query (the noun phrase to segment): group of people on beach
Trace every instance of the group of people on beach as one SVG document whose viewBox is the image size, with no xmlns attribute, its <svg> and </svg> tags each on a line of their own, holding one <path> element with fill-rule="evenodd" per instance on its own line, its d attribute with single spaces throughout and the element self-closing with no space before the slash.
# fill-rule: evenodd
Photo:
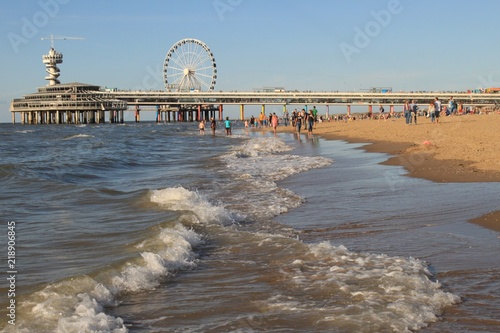
<svg viewBox="0 0 500 333">
<path fill-rule="evenodd" d="M 418 106 L 415 100 L 412 100 L 411 104 L 408 100 L 406 100 L 403 106 L 403 111 L 405 118 L 405 122 L 407 125 L 412 124 L 412 117 L 414 121 L 415 126 L 417 124 L 417 120 Z"/>
<path fill-rule="evenodd" d="M 298 112 L 296 108 L 292 113 L 291 120 L 292 126 L 296 128 L 296 133 L 300 134 L 302 127 L 306 128 L 308 130 L 308 134 L 312 134 L 313 129 L 318 121 L 318 111 L 315 106 L 307 112 L 304 108 L 299 111 Z"/>
<path fill-rule="evenodd" d="M 447 105 L 443 109 L 442 103 L 437 96 L 432 102 L 431 100 L 426 110 L 421 110 L 415 100 L 409 101 L 410 100 L 405 100 L 402 113 L 405 118 L 405 125 L 415 124 L 416 126 L 418 117 L 422 115 L 430 119 L 432 123 L 438 123 L 441 116 L 455 115 L 462 112 L 457 104 L 451 96 Z M 389 118 L 399 118 L 398 114 L 391 113 L 387 115 L 383 112 L 385 111 L 382 105 L 380 105 L 379 110 L 380 111 L 378 120 L 382 119 L 386 120 Z M 366 117 L 373 120 L 374 115 L 370 111 Z"/>
<path fill-rule="evenodd" d="M 443 109 L 441 102 L 437 96 L 433 101 L 431 101 L 428 107 L 426 117 L 429 117 L 432 123 L 439 123 L 439 117 L 444 116 L 456 115 L 458 111 L 458 106 L 456 102 L 451 96 L 449 100 L 447 106 Z"/>
<path fill-rule="evenodd" d="M 426 110 L 421 110 L 415 100 L 410 101 L 406 100 L 403 105 L 403 111 L 401 115 L 405 117 L 405 125 L 416 124 L 419 116 L 424 116 L 431 119 L 431 123 L 438 123 L 441 116 L 455 115 L 463 112 L 463 105 L 459 106 L 451 96 L 444 110 L 441 102 L 437 96 L 432 102 L 431 100 Z M 299 135 L 304 127 L 307 130 L 310 135 L 319 121 L 352 121 L 357 119 L 356 116 L 351 116 L 350 114 L 331 117 L 327 114 L 325 119 L 318 117 L 318 111 L 315 106 L 311 109 L 306 111 L 307 106 L 299 111 L 295 108 L 289 117 L 288 110 L 284 110 L 282 119 L 286 127 L 289 121 Z M 274 112 L 266 116 L 265 112 L 261 112 L 257 119 L 252 115 L 250 119 L 245 120 L 245 128 L 259 128 L 272 127 L 275 135 L 276 135 L 280 119 L 278 115 Z M 386 121 L 390 118 L 399 118 L 401 114 L 395 113 L 392 106 L 391 111 L 387 114 L 382 104 L 380 104 L 378 120 L 384 119 Z M 357 115 L 361 119 L 378 119 L 373 113 L 370 106 L 370 110 L 367 114 Z M 231 135 L 231 121 L 227 116 L 224 123 L 226 135 Z M 210 127 L 212 131 L 212 135 L 215 136 L 217 124 L 215 119 L 211 116 L 210 121 Z M 205 120 L 201 120 L 199 124 L 199 131 L 202 136 L 205 132 Z"/>
</svg>

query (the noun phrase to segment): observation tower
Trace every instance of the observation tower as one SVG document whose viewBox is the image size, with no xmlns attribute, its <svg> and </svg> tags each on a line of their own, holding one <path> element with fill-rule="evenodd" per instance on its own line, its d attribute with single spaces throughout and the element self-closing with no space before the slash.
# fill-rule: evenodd
<svg viewBox="0 0 500 333">
<path fill-rule="evenodd" d="M 46 67 L 46 71 L 49 75 L 44 78 L 49 81 L 48 86 L 53 86 L 61 83 L 58 79 L 60 75 L 60 70 L 57 66 L 57 64 L 61 64 L 63 61 L 63 55 L 55 50 L 52 46 L 48 54 L 42 56 L 42 60 Z"/>
</svg>

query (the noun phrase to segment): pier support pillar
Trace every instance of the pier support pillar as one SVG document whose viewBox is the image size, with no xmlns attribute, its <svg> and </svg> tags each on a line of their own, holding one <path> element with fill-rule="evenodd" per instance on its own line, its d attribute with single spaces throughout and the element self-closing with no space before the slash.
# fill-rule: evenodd
<svg viewBox="0 0 500 333">
<path fill-rule="evenodd" d="M 223 106 L 221 103 L 219 106 L 219 120 L 222 121 L 223 119 Z"/>
<path fill-rule="evenodd" d="M 347 105 L 347 115 L 350 116 L 351 114 L 351 105 Z"/>
<path fill-rule="evenodd" d="M 11 112 L 12 114 L 12 122 L 14 125 L 16 121 L 15 116 L 15 112 Z"/>
<path fill-rule="evenodd" d="M 325 115 L 326 121 L 327 121 L 331 120 L 329 118 L 329 105 L 326 105 L 326 111 Z"/>
<path fill-rule="evenodd" d="M 390 105 L 390 110 L 389 114 L 392 116 L 390 117 L 394 116 L 394 105 Z"/>
<path fill-rule="evenodd" d="M 264 116 L 266 111 L 265 104 L 262 104 L 261 109 L 261 114 L 264 114 Z"/>
<path fill-rule="evenodd" d="M 240 120 L 244 121 L 243 120 L 245 119 L 244 112 L 244 104 L 240 104 Z"/>
<path fill-rule="evenodd" d="M 135 108 L 135 122 L 137 122 L 135 123 L 140 122 L 140 110 L 139 105 L 136 105 Z"/>
</svg>

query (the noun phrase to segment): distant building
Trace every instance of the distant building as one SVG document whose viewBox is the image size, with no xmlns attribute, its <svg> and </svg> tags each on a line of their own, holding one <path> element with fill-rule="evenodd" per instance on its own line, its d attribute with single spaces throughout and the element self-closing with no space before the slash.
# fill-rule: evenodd
<svg viewBox="0 0 500 333">
<path fill-rule="evenodd" d="M 259 92 L 284 92 L 287 90 L 283 87 L 264 87 L 262 88 L 255 88 L 254 91 Z"/>
<path fill-rule="evenodd" d="M 369 89 L 369 92 L 374 93 L 391 93 L 392 91 L 392 87 L 373 87 Z"/>
</svg>

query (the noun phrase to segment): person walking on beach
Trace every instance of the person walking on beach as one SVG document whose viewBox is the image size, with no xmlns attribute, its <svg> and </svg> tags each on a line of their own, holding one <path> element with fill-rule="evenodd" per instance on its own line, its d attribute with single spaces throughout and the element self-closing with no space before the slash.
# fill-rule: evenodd
<svg viewBox="0 0 500 333">
<path fill-rule="evenodd" d="M 383 106 L 381 104 L 379 107 L 379 112 L 380 112 L 378 120 L 379 120 L 379 122 L 382 117 L 386 122 L 385 114 L 384 116 L 384 111 L 385 111 Z"/>
<path fill-rule="evenodd" d="M 204 119 L 202 119 L 199 124 L 199 133 L 200 135 L 204 135 L 205 133 L 205 123 Z"/>
<path fill-rule="evenodd" d="M 439 123 L 440 114 L 441 110 L 441 102 L 440 102 L 438 97 L 436 97 L 434 102 L 435 116 L 436 123 Z"/>
<path fill-rule="evenodd" d="M 211 126 L 213 136 L 215 136 L 216 128 L 216 122 L 214 118 L 212 116 L 211 118 L 211 123 L 210 128 Z"/>
<path fill-rule="evenodd" d="M 307 126 L 306 121 L 306 113 L 305 109 L 302 109 L 300 112 L 299 117 L 301 120 L 301 125 L 302 123 L 303 122 L 304 127 Z"/>
<path fill-rule="evenodd" d="M 435 123 L 435 110 L 434 101 L 431 101 L 428 108 L 428 114 L 430 118 L 431 122 L 431 123 Z"/>
<path fill-rule="evenodd" d="M 294 128 L 296 125 L 297 113 L 298 115 L 297 110 L 298 109 L 294 109 L 293 113 L 292 111 L 291 122 L 291 123 Z"/>
<path fill-rule="evenodd" d="M 313 123 L 315 128 L 316 126 L 316 124 L 318 120 L 317 113 L 318 115 L 318 109 L 317 111 L 316 106 L 313 106 L 312 112 L 313 116 Z"/>
<path fill-rule="evenodd" d="M 273 113 L 271 118 L 271 122 L 273 129 L 275 137 L 277 134 L 278 119 L 278 115 L 277 117 L 276 113 Z"/>
<path fill-rule="evenodd" d="M 295 121 L 297 133 L 300 137 L 301 126 L 302 128 L 302 120 L 301 113 L 298 113 Z"/>
<path fill-rule="evenodd" d="M 457 110 L 457 105 L 455 101 L 454 102 L 453 97 L 450 97 L 448 104 L 447 113 L 447 115 L 455 115 Z"/>
<path fill-rule="evenodd" d="M 261 128 L 266 124 L 264 124 L 266 117 L 264 112 L 261 112 L 260 116 L 259 114 L 259 128 Z"/>
<path fill-rule="evenodd" d="M 416 104 L 416 100 L 413 100 L 412 103 L 412 111 L 414 120 L 414 124 L 417 125 L 417 121 L 418 105 Z"/>
<path fill-rule="evenodd" d="M 404 104 L 403 108 L 405 119 L 406 125 L 412 124 L 411 123 L 411 108 L 410 104 L 407 99 Z"/>
<path fill-rule="evenodd" d="M 226 135 L 230 135 L 232 134 L 231 131 L 231 120 L 230 122 L 229 117 L 226 117 L 225 123 Z"/>
<path fill-rule="evenodd" d="M 307 117 L 308 127 L 308 135 L 312 135 L 312 132 L 315 120 L 314 114 L 312 110 L 310 110 Z"/>
<path fill-rule="evenodd" d="M 284 126 L 287 126 L 288 125 L 289 117 L 289 113 L 287 109 L 285 109 L 283 116 Z"/>
</svg>

